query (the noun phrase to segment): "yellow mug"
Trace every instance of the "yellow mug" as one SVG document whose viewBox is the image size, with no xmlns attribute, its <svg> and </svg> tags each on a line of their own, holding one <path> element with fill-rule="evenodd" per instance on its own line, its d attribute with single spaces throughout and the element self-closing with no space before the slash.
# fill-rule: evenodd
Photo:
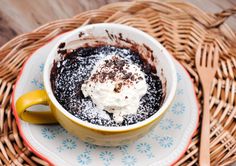
<svg viewBox="0 0 236 166">
<path fill-rule="evenodd" d="M 81 27 L 69 33 L 57 43 L 48 56 L 44 67 L 43 78 L 45 90 L 37 90 L 25 94 L 18 99 L 16 103 L 16 108 L 18 115 L 22 120 L 35 124 L 47 124 L 58 123 L 71 133 L 77 136 L 82 140 L 93 144 L 107 146 L 116 146 L 130 143 L 143 136 L 156 125 L 167 110 L 174 98 L 176 90 L 177 84 L 176 70 L 171 56 L 163 46 L 151 36 L 137 29 L 127 26 L 118 24 L 106 23 L 99 24 L 94 24 Z M 102 41 L 104 43 L 110 43 L 119 42 L 119 44 L 130 45 L 130 41 L 140 46 L 148 46 L 151 51 L 152 51 L 153 57 L 146 57 L 149 61 L 155 65 L 158 75 L 161 79 L 164 89 L 165 96 L 164 101 L 161 107 L 154 115 L 143 121 L 132 125 L 117 127 L 109 127 L 92 124 L 75 117 L 63 108 L 56 99 L 51 88 L 50 77 L 51 70 L 53 63 L 61 58 L 57 51 L 60 44 L 65 43 L 66 49 L 73 49 L 86 42 L 92 43 L 91 38 Z M 49 105 L 50 110 L 46 111 L 27 111 L 27 108 L 37 104 Z M 126 41 L 122 39 L 128 39 Z"/>
</svg>

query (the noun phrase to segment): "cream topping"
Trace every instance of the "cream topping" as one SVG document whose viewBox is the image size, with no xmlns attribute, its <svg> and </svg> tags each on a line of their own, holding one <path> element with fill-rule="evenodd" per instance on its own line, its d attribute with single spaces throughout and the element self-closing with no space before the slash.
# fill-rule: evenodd
<svg viewBox="0 0 236 166">
<path fill-rule="evenodd" d="M 94 67 L 88 80 L 85 81 L 81 88 L 84 96 L 87 97 L 89 96 L 96 105 L 99 108 L 108 112 L 113 113 L 113 117 L 116 122 L 123 122 L 123 115 L 133 114 L 137 113 L 138 108 L 140 99 L 146 94 L 147 90 L 147 84 L 145 79 L 145 75 L 140 69 L 137 65 L 131 63 L 123 58 L 116 55 L 110 55 L 105 58 L 99 61 Z"/>
</svg>

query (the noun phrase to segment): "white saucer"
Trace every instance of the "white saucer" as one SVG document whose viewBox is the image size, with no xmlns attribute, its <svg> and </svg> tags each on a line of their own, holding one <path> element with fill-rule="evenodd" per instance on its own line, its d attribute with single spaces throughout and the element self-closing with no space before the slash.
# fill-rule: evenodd
<svg viewBox="0 0 236 166">
<path fill-rule="evenodd" d="M 192 82 L 189 76 L 183 67 L 176 61 L 175 62 L 178 79 L 178 84 L 176 98 L 170 109 L 161 121 L 148 135 L 129 145 L 118 147 L 100 147 L 82 142 L 82 141 L 66 132 L 63 128 L 58 125 L 33 125 L 20 120 L 16 115 L 14 104 L 20 96 L 30 91 L 37 89 L 43 89 L 42 74 L 44 63 L 50 50 L 63 35 L 61 35 L 51 41 L 33 53 L 33 54 L 25 64 L 23 69 L 19 77 L 12 96 L 13 103 L 12 105 L 20 133 L 23 139 L 33 152 L 42 158 L 54 165 L 63 166 L 90 165 L 95 166 L 122 165 L 126 166 L 143 165 L 155 165 L 159 166 L 164 165 L 172 165 L 184 154 L 191 140 L 192 135 L 197 128 L 198 118 L 198 104 L 195 95 Z M 31 109 L 45 109 L 45 106 L 38 106 Z"/>
</svg>

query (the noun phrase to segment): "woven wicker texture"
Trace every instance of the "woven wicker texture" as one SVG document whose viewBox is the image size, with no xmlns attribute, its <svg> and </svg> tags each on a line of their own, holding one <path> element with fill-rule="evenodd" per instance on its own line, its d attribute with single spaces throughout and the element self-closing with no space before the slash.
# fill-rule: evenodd
<svg viewBox="0 0 236 166">
<path fill-rule="evenodd" d="M 22 65 L 29 56 L 37 49 L 59 34 L 72 30 L 82 25 L 101 22 L 112 22 L 126 24 L 140 29 L 148 33 L 153 36 L 166 47 L 171 54 L 184 66 L 191 76 L 195 85 L 195 89 L 199 103 L 202 103 L 202 90 L 198 75 L 196 71 L 194 60 L 197 47 L 201 44 L 207 44 L 211 47 L 218 48 L 220 52 L 220 64 L 213 82 L 210 101 L 211 121 L 211 165 L 228 165 L 236 161 L 236 61 L 236 34 L 224 22 L 228 17 L 236 12 L 236 7 L 214 15 L 206 13 L 199 9 L 189 4 L 177 2 L 159 2 L 152 0 L 144 1 L 126 2 L 111 4 L 98 9 L 82 13 L 70 19 L 55 21 L 42 26 L 30 33 L 21 35 L 10 41 L 0 48 L 0 128 L 1 132 L 0 145 L 0 165 L 47 165 L 47 163 L 33 154 L 24 144 L 18 132 L 15 120 L 10 107 L 11 101 L 10 99 L 13 87 Z M 194 135 L 186 153 L 182 157 L 175 165 L 197 165 L 198 161 L 199 139 L 199 128 Z"/>
</svg>

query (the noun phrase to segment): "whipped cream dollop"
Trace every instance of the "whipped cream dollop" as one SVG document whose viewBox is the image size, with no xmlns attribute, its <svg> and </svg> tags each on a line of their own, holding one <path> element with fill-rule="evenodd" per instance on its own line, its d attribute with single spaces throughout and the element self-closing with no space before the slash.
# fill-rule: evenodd
<svg viewBox="0 0 236 166">
<path fill-rule="evenodd" d="M 121 57 L 117 55 L 110 55 L 105 58 L 99 61 L 94 67 L 88 80 L 83 83 L 81 89 L 84 96 L 86 97 L 90 96 L 92 100 L 96 105 L 99 109 L 105 110 L 113 115 L 113 119 L 117 122 L 122 122 L 124 115 L 132 114 L 136 114 L 139 106 L 139 102 L 142 97 L 146 94 L 148 87 L 145 79 L 145 75 L 140 69 L 137 65 L 133 64 Z"/>
</svg>

